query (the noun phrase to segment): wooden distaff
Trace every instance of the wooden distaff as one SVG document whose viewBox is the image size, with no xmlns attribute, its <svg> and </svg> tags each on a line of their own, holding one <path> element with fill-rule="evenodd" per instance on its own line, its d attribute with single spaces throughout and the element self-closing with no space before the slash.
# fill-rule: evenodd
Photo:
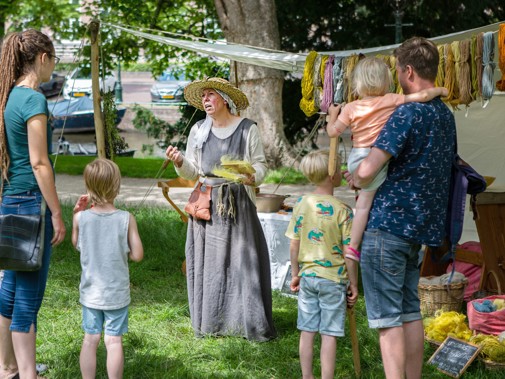
<svg viewBox="0 0 505 379">
<path fill-rule="evenodd" d="M 328 167 L 328 175 L 333 176 L 337 168 L 338 160 L 338 150 L 339 142 L 337 137 L 333 138 L 330 138 L 330 151 Z"/>
<path fill-rule="evenodd" d="M 360 355 L 359 346 L 357 332 L 357 327 L 355 315 L 354 307 L 352 308 L 347 308 L 347 314 L 349 321 L 349 327 L 350 331 L 351 343 L 355 373 L 355 374 L 358 379 L 361 375 Z"/>
</svg>

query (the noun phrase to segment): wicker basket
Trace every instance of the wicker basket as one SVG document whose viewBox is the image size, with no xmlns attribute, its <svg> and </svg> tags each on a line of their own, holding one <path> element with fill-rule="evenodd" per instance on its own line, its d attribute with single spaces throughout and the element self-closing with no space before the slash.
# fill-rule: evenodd
<svg viewBox="0 0 505 379">
<path fill-rule="evenodd" d="M 457 283 L 447 285 L 439 284 L 418 284 L 418 290 L 420 301 L 421 314 L 425 317 L 430 317 L 434 315 L 437 310 L 450 311 L 461 311 L 464 295 L 464 291 L 468 281 L 465 279 L 464 281 Z M 429 280 L 432 277 L 428 277 Z"/>
<path fill-rule="evenodd" d="M 487 359 L 483 359 L 486 369 L 491 370 L 505 370 L 505 363 L 497 362 L 492 361 Z"/>
</svg>

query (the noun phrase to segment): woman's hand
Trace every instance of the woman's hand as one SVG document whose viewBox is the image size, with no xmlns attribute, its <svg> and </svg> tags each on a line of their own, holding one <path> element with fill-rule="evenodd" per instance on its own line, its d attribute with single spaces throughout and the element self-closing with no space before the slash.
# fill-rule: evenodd
<svg viewBox="0 0 505 379">
<path fill-rule="evenodd" d="M 246 175 L 241 178 L 241 182 L 245 185 L 254 186 L 255 184 L 255 178 L 254 174 L 244 174 Z"/>
<path fill-rule="evenodd" d="M 173 161 L 175 166 L 179 168 L 180 167 L 182 166 L 183 160 L 183 156 L 181 152 L 179 151 L 177 147 L 170 145 L 166 150 L 166 156 L 169 160 Z"/>
<path fill-rule="evenodd" d="M 65 226 L 61 214 L 57 215 L 52 214 L 52 221 L 54 232 L 53 238 L 52 238 L 51 242 L 52 246 L 56 246 L 60 244 L 64 239 L 66 232 Z"/>
</svg>

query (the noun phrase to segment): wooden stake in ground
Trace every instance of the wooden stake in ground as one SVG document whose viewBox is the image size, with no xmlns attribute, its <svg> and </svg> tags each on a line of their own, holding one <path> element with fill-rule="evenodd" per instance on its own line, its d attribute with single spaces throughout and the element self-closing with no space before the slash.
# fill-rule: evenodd
<svg viewBox="0 0 505 379">
<path fill-rule="evenodd" d="M 99 81 L 99 47 L 98 45 L 99 41 L 98 34 L 100 25 L 98 21 L 92 21 L 89 26 L 91 41 L 91 65 L 92 87 L 92 92 L 94 115 L 95 130 L 97 151 L 97 156 L 100 158 L 106 158 L 105 149 L 105 138 L 101 105 Z"/>
</svg>

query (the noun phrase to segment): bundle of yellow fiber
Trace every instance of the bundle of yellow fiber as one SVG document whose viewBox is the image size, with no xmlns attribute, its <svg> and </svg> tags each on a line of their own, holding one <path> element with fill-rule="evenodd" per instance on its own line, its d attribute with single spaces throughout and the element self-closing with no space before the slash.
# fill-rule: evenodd
<svg viewBox="0 0 505 379">
<path fill-rule="evenodd" d="M 498 298 L 493 300 L 493 304 L 496 306 L 496 310 L 501 310 L 505 308 L 505 299 Z"/>
<path fill-rule="evenodd" d="M 256 171 L 250 162 L 243 160 L 236 160 L 229 156 L 225 155 L 226 156 L 221 157 L 221 165 L 226 169 L 234 172 L 240 174 L 254 174 Z"/>
<path fill-rule="evenodd" d="M 215 176 L 230 180 L 230 181 L 239 182 L 243 177 L 243 176 L 235 172 L 225 168 L 224 168 L 217 167 L 212 170 L 212 174 L 216 175 Z"/>
<path fill-rule="evenodd" d="M 505 362 L 505 342 L 500 342 L 497 336 L 491 335 L 478 334 L 471 337 L 469 341 L 482 347 L 482 349 L 480 353 L 483 357 L 492 361 L 500 363 Z"/>
<path fill-rule="evenodd" d="M 352 80 L 352 76 L 354 69 L 357 64 L 359 60 L 359 55 L 353 54 L 347 58 L 345 72 L 344 76 L 344 80 L 346 83 L 347 93 L 345 98 L 346 102 L 350 102 L 355 101 L 357 97 L 354 91 Z"/>
<path fill-rule="evenodd" d="M 429 318 L 424 320 L 425 334 L 427 338 L 435 341 L 442 342 L 449 336 L 455 337 L 467 341 L 471 337 L 472 333 L 465 321 L 467 316 L 454 311 L 444 312 L 439 310 L 436 313 L 434 318 Z"/>
<path fill-rule="evenodd" d="M 501 23 L 499 28 L 498 37 L 498 42 L 499 62 L 499 66 L 501 73 L 501 79 L 496 82 L 496 88 L 501 91 L 505 91 L 505 23 Z"/>
<path fill-rule="evenodd" d="M 456 80 L 454 58 L 454 56 L 451 44 L 445 44 L 444 49 L 445 68 L 444 79 L 444 87 L 448 89 L 449 95 L 443 100 L 450 103 L 454 107 L 457 105 L 459 97 L 459 92 Z"/>
<path fill-rule="evenodd" d="M 437 47 L 439 54 L 439 63 L 437 72 L 437 76 L 435 82 L 435 86 L 440 87 L 444 86 L 445 63 L 445 55 L 444 53 L 445 45 L 438 45 Z"/>
<path fill-rule="evenodd" d="M 300 107 L 307 117 L 309 117 L 317 113 L 318 109 L 315 104 L 314 99 L 314 88 L 313 79 L 314 63 L 318 55 L 316 51 L 311 51 L 308 55 L 305 62 L 303 76 L 301 81 L 302 97 L 300 103 Z"/>
</svg>

